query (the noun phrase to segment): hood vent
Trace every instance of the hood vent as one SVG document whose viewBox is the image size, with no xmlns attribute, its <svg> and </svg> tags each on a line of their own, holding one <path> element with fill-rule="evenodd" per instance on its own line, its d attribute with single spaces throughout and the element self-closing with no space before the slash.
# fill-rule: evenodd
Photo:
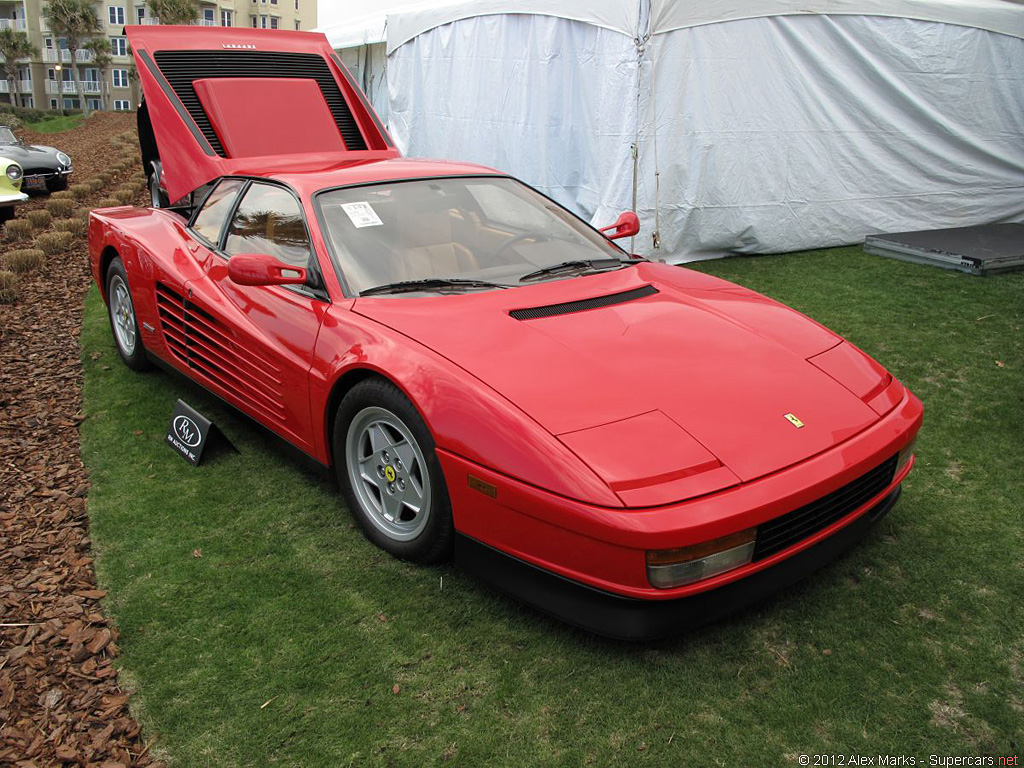
<svg viewBox="0 0 1024 768">
<path fill-rule="evenodd" d="M 314 54 L 243 50 L 239 51 L 202 51 L 192 50 L 176 51 L 157 51 L 154 56 L 161 72 L 208 142 L 219 156 L 228 157 L 193 87 L 193 81 L 211 78 L 304 78 L 316 81 L 332 114 L 348 150 L 367 150 L 366 142 L 325 59 L 321 55 Z M 281 139 L 287 146 L 287 136 Z"/>
<path fill-rule="evenodd" d="M 531 308 L 512 310 L 509 314 L 517 320 L 529 320 L 580 312 L 620 304 L 650 296 L 658 293 L 657 289 L 649 284 L 641 287 L 609 295 Z"/>
</svg>

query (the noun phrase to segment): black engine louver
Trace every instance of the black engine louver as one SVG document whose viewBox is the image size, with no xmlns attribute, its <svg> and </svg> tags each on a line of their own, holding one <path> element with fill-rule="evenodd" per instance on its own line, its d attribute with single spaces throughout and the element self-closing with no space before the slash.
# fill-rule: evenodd
<svg viewBox="0 0 1024 768">
<path fill-rule="evenodd" d="M 223 51 L 189 51 L 158 51 L 154 56 L 159 69 L 210 145 L 219 156 L 227 157 L 223 147 L 193 87 L 193 80 L 212 78 L 299 78 L 312 79 L 317 82 L 341 134 L 347 149 L 355 151 L 368 149 L 365 140 L 326 61 L 322 56 L 311 54 L 243 50 Z"/>
<path fill-rule="evenodd" d="M 510 311 L 510 316 L 518 320 L 530 320 L 585 311 L 624 303 L 657 294 L 658 290 L 649 284 L 641 287 L 613 294 L 550 305 L 514 310 Z"/>
</svg>

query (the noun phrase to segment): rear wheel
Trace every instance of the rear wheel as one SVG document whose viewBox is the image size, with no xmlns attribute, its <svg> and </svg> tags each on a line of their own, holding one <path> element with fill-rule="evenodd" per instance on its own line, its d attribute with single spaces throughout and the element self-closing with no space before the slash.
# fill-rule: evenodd
<svg viewBox="0 0 1024 768">
<path fill-rule="evenodd" d="M 356 385 L 344 398 L 335 417 L 333 443 L 336 473 L 349 508 L 369 540 L 396 557 L 420 563 L 436 562 L 451 556 L 454 533 L 450 502 L 431 435 L 411 402 L 392 383 L 377 379 L 369 379 Z"/>
<path fill-rule="evenodd" d="M 156 160 L 151 162 L 147 173 L 150 198 L 150 203 L 153 208 L 165 208 L 169 207 L 169 201 L 166 193 L 161 189 L 160 184 L 162 169 L 160 161 Z"/>
<path fill-rule="evenodd" d="M 115 343 L 119 354 L 126 365 L 134 370 L 145 370 L 151 366 L 143 345 L 125 270 L 121 258 L 115 258 L 109 266 L 106 279 L 108 311 Z"/>
<path fill-rule="evenodd" d="M 57 175 L 46 180 L 46 185 L 48 192 L 63 191 L 68 189 L 68 177 L 63 175 Z"/>
</svg>

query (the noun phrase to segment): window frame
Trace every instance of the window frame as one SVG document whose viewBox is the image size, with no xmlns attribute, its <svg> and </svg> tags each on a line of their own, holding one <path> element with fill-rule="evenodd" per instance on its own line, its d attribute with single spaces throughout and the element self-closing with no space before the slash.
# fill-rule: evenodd
<svg viewBox="0 0 1024 768">
<path fill-rule="evenodd" d="M 127 38 L 123 36 L 110 36 L 111 50 L 111 55 L 115 57 L 123 57 L 127 56 Z"/>
<path fill-rule="evenodd" d="M 295 292 L 308 297 L 331 303 L 324 279 L 312 233 L 300 196 L 288 185 L 277 180 L 255 177 L 229 175 L 220 177 L 192 212 L 187 224 L 187 231 L 214 254 L 226 263 L 230 261 L 230 256 L 224 249 L 231 221 L 233 220 L 242 201 L 253 184 L 264 184 L 285 190 L 297 203 L 299 211 L 309 244 L 310 256 L 307 273 L 314 276 L 315 286 L 303 285 L 261 286 L 267 288 L 281 288 Z M 193 225 L 209 196 L 219 184 L 227 180 L 238 180 L 243 182 L 221 226 L 217 243 L 213 243 L 194 229 Z"/>
<path fill-rule="evenodd" d="M 114 111 L 132 111 L 131 103 L 131 99 L 114 99 Z M 123 107 L 119 107 L 118 104 L 123 104 Z"/>
<path fill-rule="evenodd" d="M 129 69 L 125 68 L 111 68 L 111 74 L 112 78 L 111 82 L 111 86 L 115 88 L 126 88 L 130 87 L 129 73 Z"/>
<path fill-rule="evenodd" d="M 125 19 L 127 18 L 125 6 L 119 5 L 110 5 L 108 8 L 108 18 L 110 26 L 125 26 Z M 119 17 L 121 21 L 117 21 Z"/>
</svg>

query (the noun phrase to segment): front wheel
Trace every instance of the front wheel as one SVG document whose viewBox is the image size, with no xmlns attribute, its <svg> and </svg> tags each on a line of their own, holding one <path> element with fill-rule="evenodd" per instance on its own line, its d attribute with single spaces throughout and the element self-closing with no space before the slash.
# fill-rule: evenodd
<svg viewBox="0 0 1024 768">
<path fill-rule="evenodd" d="M 145 370 L 151 365 L 144 348 L 129 288 L 127 275 L 120 257 L 111 262 L 107 272 L 107 299 L 109 316 L 116 347 L 120 356 L 126 365 L 134 370 Z"/>
<path fill-rule="evenodd" d="M 396 557 L 420 563 L 437 562 L 451 556 L 454 533 L 450 502 L 431 435 L 411 402 L 392 383 L 377 379 L 370 379 L 359 383 L 345 396 L 335 417 L 333 440 L 335 470 L 349 508 L 369 540 Z"/>
</svg>

